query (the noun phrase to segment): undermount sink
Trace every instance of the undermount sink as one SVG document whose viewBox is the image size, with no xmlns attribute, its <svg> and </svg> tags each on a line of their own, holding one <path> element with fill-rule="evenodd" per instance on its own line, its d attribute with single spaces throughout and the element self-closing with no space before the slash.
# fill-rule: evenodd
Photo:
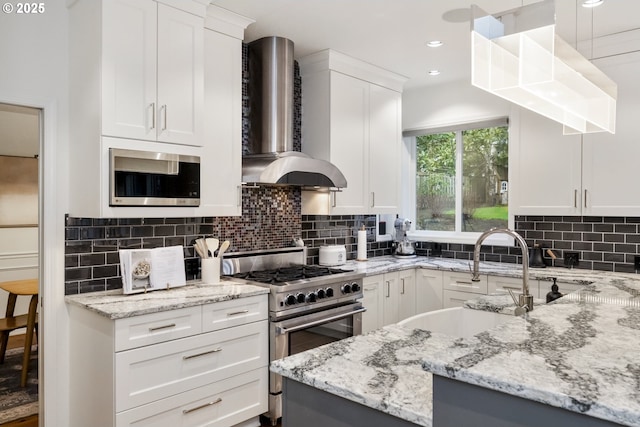
<svg viewBox="0 0 640 427">
<path fill-rule="evenodd" d="M 491 312 L 460 307 L 443 309 L 419 314 L 406 319 L 399 322 L 397 325 L 408 328 L 415 328 L 437 332 L 457 337 L 467 338 L 506 322 L 513 318 L 513 316 Z"/>
</svg>

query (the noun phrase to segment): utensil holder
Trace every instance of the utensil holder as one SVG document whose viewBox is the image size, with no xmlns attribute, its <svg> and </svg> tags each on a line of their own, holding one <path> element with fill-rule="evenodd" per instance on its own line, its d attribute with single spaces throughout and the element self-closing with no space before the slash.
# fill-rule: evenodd
<svg viewBox="0 0 640 427">
<path fill-rule="evenodd" d="M 201 260 L 201 277 L 202 281 L 206 284 L 220 284 L 220 262 L 219 258 L 205 258 Z"/>
</svg>

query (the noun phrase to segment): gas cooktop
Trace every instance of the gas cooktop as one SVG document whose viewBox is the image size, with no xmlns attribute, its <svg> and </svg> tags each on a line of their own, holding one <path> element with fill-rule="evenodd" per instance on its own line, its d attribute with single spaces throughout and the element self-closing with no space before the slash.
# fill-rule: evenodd
<svg viewBox="0 0 640 427">
<path fill-rule="evenodd" d="M 242 272 L 231 275 L 230 277 L 237 278 L 275 285 L 283 285 L 290 282 L 300 280 L 346 273 L 351 273 L 351 270 L 310 265 L 299 265 L 297 266 L 292 266 L 266 270 Z"/>
</svg>

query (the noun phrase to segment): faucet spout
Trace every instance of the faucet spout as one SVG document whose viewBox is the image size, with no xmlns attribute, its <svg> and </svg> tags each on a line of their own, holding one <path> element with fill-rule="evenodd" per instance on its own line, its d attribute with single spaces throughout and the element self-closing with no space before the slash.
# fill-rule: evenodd
<svg viewBox="0 0 640 427">
<path fill-rule="evenodd" d="M 480 251 L 483 241 L 489 236 L 495 234 L 506 234 L 514 238 L 520 247 L 522 252 L 522 293 L 519 297 L 519 301 L 515 301 L 519 308 L 524 308 L 528 311 L 533 310 L 533 297 L 530 293 L 529 288 L 529 272 L 528 274 L 529 258 L 528 247 L 526 241 L 519 234 L 512 230 L 508 229 L 503 229 L 493 228 L 482 233 L 476 242 L 474 249 L 473 262 L 472 281 L 479 281 L 479 269 Z"/>
</svg>

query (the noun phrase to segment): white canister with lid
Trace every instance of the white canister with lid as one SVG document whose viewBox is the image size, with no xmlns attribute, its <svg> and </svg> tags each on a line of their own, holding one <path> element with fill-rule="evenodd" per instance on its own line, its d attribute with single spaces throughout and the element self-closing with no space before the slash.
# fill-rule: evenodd
<svg viewBox="0 0 640 427">
<path fill-rule="evenodd" d="M 319 264 L 325 266 L 333 266 L 342 265 L 346 263 L 346 249 L 344 245 L 326 245 L 320 247 L 319 252 Z"/>
</svg>

